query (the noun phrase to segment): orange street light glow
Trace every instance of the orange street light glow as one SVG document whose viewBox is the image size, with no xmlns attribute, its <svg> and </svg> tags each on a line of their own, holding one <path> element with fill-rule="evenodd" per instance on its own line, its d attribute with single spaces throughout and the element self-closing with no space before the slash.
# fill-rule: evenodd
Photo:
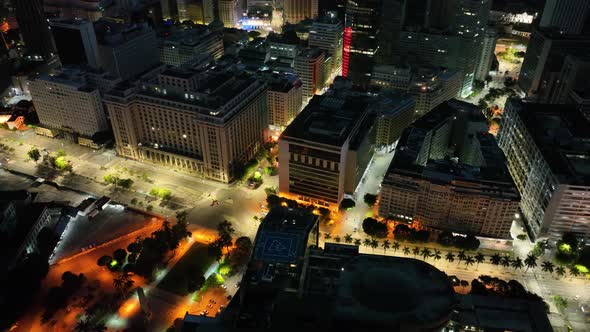
<svg viewBox="0 0 590 332">
<path fill-rule="evenodd" d="M 119 310 L 119 315 L 123 318 L 127 318 L 131 317 L 134 313 L 136 313 L 139 308 L 139 300 L 135 298 L 130 298 L 132 299 L 129 299 L 123 304 Z"/>
</svg>

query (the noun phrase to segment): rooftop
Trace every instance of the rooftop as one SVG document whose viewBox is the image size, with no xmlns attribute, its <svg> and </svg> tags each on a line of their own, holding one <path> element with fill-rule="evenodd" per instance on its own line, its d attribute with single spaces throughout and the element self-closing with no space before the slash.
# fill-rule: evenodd
<svg viewBox="0 0 590 332">
<path fill-rule="evenodd" d="M 576 185 L 590 185 L 590 121 L 576 105 L 556 105 L 521 102 L 521 107 L 518 113 L 521 119 L 552 171 L 556 175 L 560 182 Z"/>
<path fill-rule="evenodd" d="M 345 99 L 339 98 L 333 98 L 329 96 L 320 96 L 316 95 L 310 101 L 308 105 L 293 121 L 284 131 L 281 138 L 286 139 L 301 139 L 328 145 L 337 146 L 341 146 L 350 138 L 356 134 L 359 123 L 366 117 L 368 104 L 363 98 L 350 97 Z"/>
</svg>

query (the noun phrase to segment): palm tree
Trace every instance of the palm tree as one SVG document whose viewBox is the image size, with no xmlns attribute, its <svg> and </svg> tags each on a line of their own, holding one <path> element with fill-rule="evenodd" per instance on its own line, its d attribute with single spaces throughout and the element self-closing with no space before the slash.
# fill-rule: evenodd
<svg viewBox="0 0 590 332">
<path fill-rule="evenodd" d="M 564 267 L 560 265 L 561 266 L 557 266 L 555 269 L 556 274 L 560 277 L 564 277 L 566 275 L 566 271 Z"/>
<path fill-rule="evenodd" d="M 507 255 L 501 257 L 501 262 L 500 262 L 502 266 L 506 268 L 510 266 L 511 262 L 511 260 L 509 256 Z"/>
<path fill-rule="evenodd" d="M 117 277 L 113 278 L 113 285 L 116 289 L 121 291 L 123 287 L 124 282 L 120 277 Z"/>
<path fill-rule="evenodd" d="M 394 250 L 394 253 L 398 252 L 396 251 L 400 249 L 401 245 L 399 242 L 395 241 L 394 241 L 392 245 L 392 249 Z"/>
<path fill-rule="evenodd" d="M 530 254 L 528 254 L 524 261 L 526 268 L 525 272 L 528 271 L 529 268 L 533 268 L 537 267 L 537 256 Z"/>
<path fill-rule="evenodd" d="M 113 279 L 113 283 L 114 287 L 120 291 L 121 291 L 121 293 L 125 295 L 134 284 L 134 281 L 129 273 L 124 272 L 124 273 L 119 274 L 116 278 Z"/>
<path fill-rule="evenodd" d="M 419 247 L 415 247 L 412 249 L 412 253 L 415 257 L 416 259 L 417 255 L 421 254 L 420 253 L 420 249 Z"/>
<path fill-rule="evenodd" d="M 421 251 L 421 255 L 425 261 L 426 260 L 428 260 L 426 259 L 432 255 L 432 254 L 431 250 L 428 248 L 423 248 Z"/>
<path fill-rule="evenodd" d="M 344 239 L 345 242 L 348 243 L 352 243 L 353 241 L 352 235 L 350 234 L 345 234 Z"/>
<path fill-rule="evenodd" d="M 551 274 L 553 273 L 554 269 L 554 265 L 552 262 L 548 261 L 544 261 L 541 265 L 542 271 L 544 272 L 548 272 Z"/>
<path fill-rule="evenodd" d="M 385 239 L 382 244 L 382 246 L 384 250 L 384 255 L 386 252 L 386 250 L 390 248 L 390 244 L 389 240 Z"/>
<path fill-rule="evenodd" d="M 335 242 L 339 243 L 341 241 L 341 237 L 337 235 L 336 237 L 335 235 L 335 239 L 334 237 Z"/>
<path fill-rule="evenodd" d="M 482 253 L 478 252 L 474 257 L 475 261 L 476 261 L 477 265 L 476 269 L 478 269 L 479 265 L 480 264 L 485 262 L 485 257 Z"/>
<path fill-rule="evenodd" d="M 435 262 L 441 260 L 442 258 L 442 252 L 440 250 L 436 249 L 435 249 L 433 254 L 432 256 Z"/>
<path fill-rule="evenodd" d="M 90 332 L 91 330 L 92 325 L 91 324 L 88 320 L 84 319 L 81 319 L 83 320 L 79 320 L 76 324 L 75 329 L 76 332 Z"/>
<path fill-rule="evenodd" d="M 448 252 L 445 256 L 445 260 L 449 262 L 450 263 L 451 263 L 455 260 L 455 256 L 452 252 Z"/>
<path fill-rule="evenodd" d="M 325 232 L 327 233 L 324 233 L 324 240 L 326 240 L 326 241 L 331 239 L 331 234 L 329 232 Z"/>
<path fill-rule="evenodd" d="M 471 265 L 475 264 L 476 261 L 475 261 L 474 257 L 473 257 L 469 255 L 464 259 L 464 260 L 467 267 L 471 266 Z"/>
<path fill-rule="evenodd" d="M 370 247 L 371 245 L 371 239 L 367 238 L 366 237 L 363 241 L 363 245 L 367 247 Z"/>
<path fill-rule="evenodd" d="M 406 255 L 406 256 L 410 254 L 411 252 L 410 248 L 408 247 L 404 247 L 402 251 L 403 251 L 404 255 Z"/>
<path fill-rule="evenodd" d="M 516 257 L 513 261 L 512 259 L 511 265 L 515 270 L 520 269 L 524 266 L 522 259 L 520 257 Z"/>
<path fill-rule="evenodd" d="M 491 264 L 496 265 L 496 266 L 500 265 L 501 261 L 501 256 L 497 253 L 496 253 L 490 257 L 490 260 Z"/>
<path fill-rule="evenodd" d="M 459 265 L 461 262 L 462 261 L 466 259 L 466 255 L 464 250 L 461 250 L 457 255 Z"/>
<path fill-rule="evenodd" d="M 572 278 L 580 275 L 580 273 L 576 266 L 573 265 L 569 267 L 569 273 Z"/>
<path fill-rule="evenodd" d="M 358 239 L 354 239 L 354 245 L 359 246 L 361 245 L 361 240 L 357 238 Z"/>
<path fill-rule="evenodd" d="M 370 241 L 370 245 L 373 250 L 374 253 L 374 248 L 375 250 L 378 246 L 379 248 L 379 241 L 375 239 L 373 239 Z"/>
</svg>

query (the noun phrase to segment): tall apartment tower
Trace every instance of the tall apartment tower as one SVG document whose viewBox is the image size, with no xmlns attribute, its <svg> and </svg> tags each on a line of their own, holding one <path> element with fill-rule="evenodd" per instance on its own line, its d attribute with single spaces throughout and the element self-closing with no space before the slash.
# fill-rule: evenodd
<svg viewBox="0 0 590 332">
<path fill-rule="evenodd" d="M 333 56 L 332 63 L 332 74 L 341 75 L 342 67 L 343 26 L 343 24 L 338 18 L 336 12 L 328 12 L 312 24 L 308 41 L 308 45 L 311 47 L 316 47 Z"/>
<path fill-rule="evenodd" d="M 294 63 L 294 70 L 301 80 L 303 89 L 303 98 L 304 102 L 310 99 L 324 88 L 325 80 L 325 70 L 324 66 L 325 52 L 317 48 L 309 48 L 304 50 L 296 56 Z"/>
<path fill-rule="evenodd" d="M 16 11 L 16 17 L 19 24 L 19 29 L 29 54 L 41 56 L 46 59 L 53 57 L 56 52 L 52 36 L 50 32 L 48 23 L 43 10 L 43 0 L 13 0 Z"/>
<path fill-rule="evenodd" d="M 284 13 L 284 21 L 292 24 L 296 24 L 307 18 L 308 19 L 314 19 L 318 17 L 318 0 L 282 0 L 283 9 Z"/>
<path fill-rule="evenodd" d="M 137 86 L 122 84 L 109 92 L 105 97 L 108 112 L 112 123 L 118 155 L 137 160 L 149 162 L 183 171 L 197 174 L 212 180 L 227 183 L 235 179 L 244 164 L 255 156 L 266 140 L 266 134 L 268 126 L 267 107 L 267 84 L 253 76 L 218 66 L 214 68 L 205 68 L 201 70 L 170 68 L 160 73 L 155 80 L 148 80 Z"/>
<path fill-rule="evenodd" d="M 162 16 L 164 20 L 171 20 L 175 21 L 179 19 L 177 1 L 175 0 L 160 0 L 160 4 L 162 9 Z"/>
<path fill-rule="evenodd" d="M 77 141 L 77 135 L 89 138 L 99 132 L 107 131 L 109 127 L 106 118 L 106 113 L 103 107 L 101 96 L 98 88 L 88 82 L 87 78 L 83 72 L 76 70 L 64 70 L 52 76 L 47 75 L 31 78 L 28 83 L 32 97 L 40 122 L 43 127 L 61 132 L 67 138 Z"/>
<path fill-rule="evenodd" d="M 277 140 L 284 129 L 292 122 L 302 109 L 303 101 L 303 90 L 301 80 L 296 76 L 291 74 L 287 75 L 278 76 L 274 76 L 266 80 L 268 84 L 267 100 L 268 110 L 270 135 L 273 140 Z"/>
<path fill-rule="evenodd" d="M 539 26 L 542 28 L 556 28 L 561 34 L 581 34 L 588 18 L 590 10 L 590 0 L 546 0 L 545 5 Z"/>
<path fill-rule="evenodd" d="M 487 27 L 485 33 L 483 41 L 483 45 L 478 64 L 475 76 L 476 80 L 484 81 L 489 74 L 495 54 L 496 43 L 498 36 L 497 30 L 491 27 Z"/>
<path fill-rule="evenodd" d="M 590 179 L 588 170 L 590 169 L 590 148 L 587 143 L 590 138 L 590 121 L 576 106 L 542 104 L 510 99 L 506 105 L 500 130 L 498 136 L 498 144 L 506 155 L 508 168 L 522 197 L 520 207 L 531 238 L 549 237 L 555 239 L 568 232 L 586 240 L 590 239 Z"/>
<path fill-rule="evenodd" d="M 240 8 L 240 4 L 239 0 L 218 0 L 218 6 L 219 18 L 225 27 L 233 28 L 237 26 L 239 21 L 239 13 L 241 12 Z"/>
<path fill-rule="evenodd" d="M 343 62 L 342 75 L 349 78 L 356 84 L 365 86 L 369 84 L 370 80 L 370 76 L 374 63 L 374 58 L 379 46 L 378 38 L 382 15 L 381 14 L 382 0 L 357 0 L 359 1 L 348 0 L 346 7 L 344 35 L 343 40 Z"/>
<path fill-rule="evenodd" d="M 51 30 L 58 54 L 62 65 L 87 65 L 92 68 L 98 69 L 100 66 L 100 61 L 98 51 L 98 46 L 94 27 L 92 23 L 84 20 L 69 19 L 63 20 L 54 20 L 50 21 Z"/>
</svg>

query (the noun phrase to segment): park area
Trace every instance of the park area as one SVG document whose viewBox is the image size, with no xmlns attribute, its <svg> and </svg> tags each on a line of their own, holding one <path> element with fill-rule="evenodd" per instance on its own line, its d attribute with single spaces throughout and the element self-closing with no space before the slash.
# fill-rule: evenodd
<svg viewBox="0 0 590 332">
<path fill-rule="evenodd" d="M 207 245 L 195 242 L 191 247 L 166 275 L 162 281 L 158 284 L 158 288 L 175 294 L 180 296 L 184 296 L 199 289 L 203 285 L 204 279 L 204 275 L 214 261 L 214 258 L 208 255 Z"/>
</svg>

